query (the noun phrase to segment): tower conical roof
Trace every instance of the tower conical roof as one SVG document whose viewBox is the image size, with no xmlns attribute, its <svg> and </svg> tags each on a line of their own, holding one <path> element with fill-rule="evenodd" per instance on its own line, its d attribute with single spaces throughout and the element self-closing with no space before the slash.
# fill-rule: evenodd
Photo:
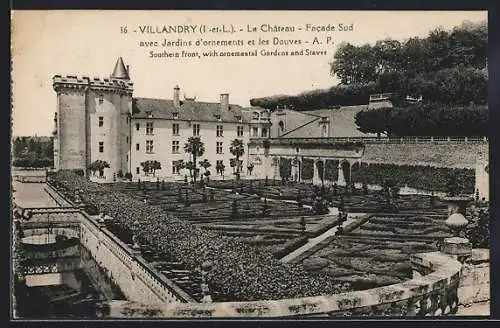
<svg viewBox="0 0 500 328">
<path fill-rule="evenodd" d="M 119 57 L 114 68 L 111 78 L 124 79 L 130 79 L 128 72 L 121 57 Z"/>
</svg>

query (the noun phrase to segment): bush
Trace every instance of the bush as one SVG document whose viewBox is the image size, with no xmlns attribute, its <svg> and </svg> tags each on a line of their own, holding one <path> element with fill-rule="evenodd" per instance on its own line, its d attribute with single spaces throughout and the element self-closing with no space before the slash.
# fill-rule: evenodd
<svg viewBox="0 0 500 328">
<path fill-rule="evenodd" d="M 455 177 L 458 181 L 461 193 L 471 194 L 474 192 L 475 182 L 475 171 L 472 169 L 446 168 L 440 168 L 428 166 L 407 165 L 385 164 L 376 164 L 356 163 L 352 165 L 352 181 L 360 183 L 366 183 L 376 185 L 383 185 L 384 180 L 392 180 L 393 184 L 399 186 L 405 186 L 421 190 L 447 192 L 449 188 L 450 177 Z"/>
<path fill-rule="evenodd" d="M 75 169 L 70 171 L 72 171 L 72 172 L 78 176 L 82 177 L 85 176 L 85 171 L 82 169 Z"/>
<path fill-rule="evenodd" d="M 31 168 L 38 168 L 53 167 L 54 163 L 53 164 L 53 159 L 47 158 L 34 158 L 30 156 L 26 157 L 22 157 L 14 159 L 12 164 L 14 167 Z"/>
</svg>

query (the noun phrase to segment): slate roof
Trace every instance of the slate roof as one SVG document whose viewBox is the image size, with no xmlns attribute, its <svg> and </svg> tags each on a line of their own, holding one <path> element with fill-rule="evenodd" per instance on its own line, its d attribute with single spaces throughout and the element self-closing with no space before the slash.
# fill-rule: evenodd
<svg viewBox="0 0 500 328">
<path fill-rule="evenodd" d="M 177 120 L 185 120 L 211 122 L 232 122 L 236 123 L 241 122 L 248 122 L 249 116 L 249 111 L 239 105 L 229 104 L 229 110 L 223 110 L 219 103 L 202 102 L 198 101 L 188 100 L 181 101 L 179 108 L 175 107 L 173 100 L 169 99 L 143 98 L 134 98 L 132 106 L 133 118 L 173 119 L 174 119 L 174 113 L 178 113 Z M 152 112 L 149 118 L 147 112 Z M 220 120 L 216 117 L 220 115 Z M 237 118 L 241 116 L 241 121 Z"/>
<path fill-rule="evenodd" d="M 111 76 L 113 78 L 130 80 L 129 74 L 125 66 L 122 58 L 120 57 L 119 57 L 115 65 L 115 67 Z"/>
</svg>

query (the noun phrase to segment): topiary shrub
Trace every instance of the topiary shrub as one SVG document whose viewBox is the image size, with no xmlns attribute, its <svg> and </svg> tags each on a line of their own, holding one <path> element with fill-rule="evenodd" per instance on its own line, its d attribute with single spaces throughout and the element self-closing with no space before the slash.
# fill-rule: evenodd
<svg viewBox="0 0 500 328">
<path fill-rule="evenodd" d="M 319 271 L 328 266 L 329 262 L 328 260 L 320 257 L 316 258 L 313 258 L 307 259 L 303 261 L 303 266 L 306 270 L 311 271 Z"/>
</svg>

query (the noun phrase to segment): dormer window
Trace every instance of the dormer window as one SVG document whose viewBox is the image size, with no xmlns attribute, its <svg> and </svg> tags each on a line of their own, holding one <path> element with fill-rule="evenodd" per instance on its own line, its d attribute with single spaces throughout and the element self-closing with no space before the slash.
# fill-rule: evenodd
<svg viewBox="0 0 500 328">
<path fill-rule="evenodd" d="M 241 121 L 242 119 L 242 117 L 238 115 L 239 116 L 235 116 L 236 120 Z"/>
<path fill-rule="evenodd" d="M 99 95 L 99 101 L 98 99 L 100 105 L 101 104 L 102 104 L 104 100 L 104 98 L 102 94 Z"/>
<path fill-rule="evenodd" d="M 147 111 L 145 112 L 147 117 L 150 118 L 153 116 L 151 111 Z"/>
<path fill-rule="evenodd" d="M 174 119 L 178 119 L 178 112 L 173 112 L 173 117 Z"/>
</svg>

